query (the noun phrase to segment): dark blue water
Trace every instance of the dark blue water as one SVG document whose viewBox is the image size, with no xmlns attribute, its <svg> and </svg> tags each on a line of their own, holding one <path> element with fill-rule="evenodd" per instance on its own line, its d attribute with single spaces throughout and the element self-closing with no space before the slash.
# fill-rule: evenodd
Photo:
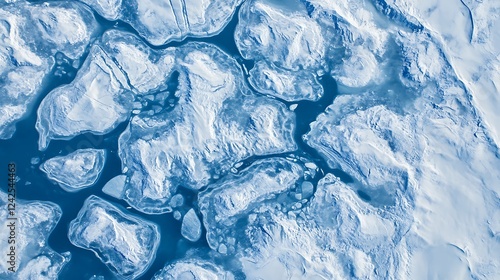
<svg viewBox="0 0 500 280">
<path fill-rule="evenodd" d="M 121 163 L 117 153 L 117 139 L 126 127 L 126 123 L 120 125 L 110 133 L 103 135 L 84 134 L 67 141 L 52 141 L 46 151 L 39 153 L 37 144 L 38 134 L 35 129 L 36 117 L 36 110 L 44 96 L 54 88 L 71 82 L 77 69 L 71 69 L 71 62 L 63 58 L 61 65 L 57 66 L 45 81 L 43 90 L 26 118 L 18 122 L 16 132 L 10 140 L 0 140 L 0 182 L 7 182 L 7 164 L 14 161 L 17 166 L 17 175 L 20 179 L 17 190 L 19 199 L 50 201 L 57 203 L 62 209 L 63 216 L 49 238 L 49 246 L 58 252 L 71 251 L 72 259 L 65 267 L 60 275 L 60 279 L 88 279 L 93 275 L 104 275 L 106 279 L 113 278 L 112 274 L 91 251 L 78 248 L 72 245 L 67 238 L 67 232 L 70 221 L 76 217 L 86 198 L 92 194 L 102 197 L 127 211 L 158 224 L 161 231 L 161 241 L 155 261 L 147 272 L 139 279 L 149 279 L 167 263 L 184 256 L 188 248 L 199 248 L 201 252 L 209 250 L 204 238 L 195 244 L 182 239 L 180 233 L 180 222 L 174 219 L 171 214 L 155 215 L 145 215 L 133 209 L 126 209 L 127 204 L 104 194 L 101 189 L 108 180 L 121 173 Z M 106 163 L 101 176 L 94 186 L 76 193 L 68 193 L 50 182 L 38 168 L 38 164 L 32 166 L 31 159 L 38 156 L 41 162 L 58 155 L 64 155 L 77 149 L 90 147 L 108 150 Z M 301 136 L 309 131 L 309 124 L 331 104 L 338 93 L 335 81 L 329 76 L 319 78 L 324 90 L 324 96 L 317 102 L 305 101 L 299 102 L 295 111 L 297 124 L 294 137 L 299 147 L 298 156 L 309 158 L 320 167 L 322 173 L 333 173 L 347 183 L 352 181 L 349 175 L 339 170 L 331 169 L 315 150 L 306 145 Z M 180 42 L 175 42 L 159 47 L 150 46 L 155 49 L 182 45 L 189 41 L 208 42 L 216 45 L 233 57 L 248 69 L 252 68 L 253 61 L 243 60 L 234 42 L 234 31 L 238 20 L 237 11 L 231 21 L 221 33 L 210 38 L 187 39 Z M 110 22 L 95 14 L 102 27 L 102 32 L 110 28 L 116 28 L 136 33 L 129 25 L 119 22 Z M 181 190 L 187 199 L 188 208 L 197 195 L 190 190 Z M 246 160 L 243 167 L 247 166 L 254 161 L 264 157 L 253 157 Z M 359 195 L 369 201 L 367 194 L 363 193 Z M 1 189 L 6 191 L 6 183 L 1 185 Z M 60 75 L 62 69 L 69 75 Z M 315 184 L 321 176 L 316 176 Z M 288 156 L 287 153 L 279 156 Z M 287 106 L 292 104 L 285 102 Z"/>
</svg>

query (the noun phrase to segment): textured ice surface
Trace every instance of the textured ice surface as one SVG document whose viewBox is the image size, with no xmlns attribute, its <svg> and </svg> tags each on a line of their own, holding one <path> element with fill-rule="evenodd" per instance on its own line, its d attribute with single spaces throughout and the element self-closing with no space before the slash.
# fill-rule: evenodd
<svg viewBox="0 0 500 280">
<path fill-rule="evenodd" d="M 307 15 L 305 5 L 294 3 L 298 9 L 294 10 L 283 9 L 283 6 L 264 1 L 247 1 L 242 7 L 239 14 L 239 21 L 235 33 L 235 41 L 240 52 L 244 58 L 258 61 L 255 70 L 250 72 L 250 82 L 258 91 L 278 97 L 288 101 L 307 99 L 308 100 L 317 100 L 324 92 L 318 84 L 315 77 L 316 72 L 323 69 L 325 49 L 325 42 L 321 32 L 321 27 Z"/>
<path fill-rule="evenodd" d="M 47 174 L 49 179 L 57 183 L 65 190 L 71 192 L 78 191 L 91 186 L 96 182 L 104 166 L 105 162 L 106 154 L 105 150 L 95 149 L 81 149 L 66 155 L 52 158 L 40 165 L 40 169 Z"/>
<path fill-rule="evenodd" d="M 249 82 L 255 89 L 262 93 L 277 97 L 289 102 L 303 100 L 310 100 L 315 101 L 321 97 L 322 88 L 316 79 L 315 74 L 305 70 L 297 71 L 292 71 L 269 65 L 263 61 L 259 61 L 255 65 L 249 72 L 250 73 Z"/>
<path fill-rule="evenodd" d="M 178 185 L 197 190 L 211 182 L 212 176 L 224 175 L 234 163 L 255 155 L 265 155 L 288 152 L 297 149 L 292 136 L 294 125 L 294 115 L 283 104 L 270 99 L 253 95 L 243 82 L 241 70 L 233 59 L 216 47 L 202 43 L 190 43 L 177 50 L 174 72 L 178 73 L 177 103 L 173 110 L 151 116 L 145 113 L 134 116 L 119 140 L 119 151 L 123 167 L 127 168 L 126 174 L 130 178 L 125 191 L 125 198 L 134 208 L 147 213 L 158 213 L 171 211 L 169 204 L 170 197 L 175 193 Z"/>
<path fill-rule="evenodd" d="M 161 51 L 153 51 L 138 38 L 129 33 L 114 30 L 110 30 L 103 35 L 99 43 L 93 46 L 84 64 L 73 82 L 55 89 L 44 98 L 38 110 L 37 129 L 40 135 L 39 146 L 41 150 L 46 149 L 50 139 L 68 139 L 84 132 L 91 132 L 97 134 L 106 134 L 128 118 L 133 108 L 133 100 L 148 105 L 143 96 L 148 93 L 159 93 L 157 98 L 162 99 L 160 94 L 164 94 L 166 78 L 170 73 L 174 59 L 171 48 Z"/>
<path fill-rule="evenodd" d="M 217 34 L 229 21 L 236 8 L 242 0 L 229 1 L 219 0 L 207 0 L 197 1 L 189 0 L 185 1 L 177 0 L 168 1 L 162 0 L 137 0 L 130 2 L 123 2 L 120 0 L 81 0 L 88 4 L 104 17 L 110 20 L 114 20 L 119 19 L 128 23 L 137 31 L 140 36 L 144 38 L 153 45 L 160 45 L 165 44 L 173 40 L 180 41 L 188 36 L 195 37 L 206 37 Z"/>
<path fill-rule="evenodd" d="M 187 259 L 170 264 L 165 267 L 154 275 L 153 280 L 176 280 L 180 279 L 207 280 L 233 280 L 234 278 L 233 274 L 229 272 L 225 271 L 221 268 L 212 263 L 203 260 L 191 259 Z"/>
<path fill-rule="evenodd" d="M 243 234 L 237 255 L 243 266 L 243 271 L 248 279 L 347 279 L 351 278 L 364 279 L 390 278 L 390 270 L 397 266 L 397 254 L 394 249 L 409 226 L 409 214 L 404 204 L 394 209 L 380 210 L 361 200 L 353 190 L 331 174 L 327 174 L 318 184 L 315 195 L 307 206 L 298 211 L 282 212 L 272 203 L 262 206 L 255 211 L 254 218 L 249 220 L 245 228 L 238 230 Z"/>
<path fill-rule="evenodd" d="M 211 186 L 199 195 L 199 206 L 203 216 L 203 222 L 207 231 L 207 240 L 211 248 L 223 252 L 227 250 L 233 251 L 234 244 L 226 237 L 231 235 L 227 233 L 232 231 L 231 227 L 235 227 L 238 220 L 246 217 L 246 215 L 264 201 L 276 198 L 276 195 L 290 190 L 295 187 L 295 183 L 304 176 L 304 172 L 302 168 L 299 164 L 280 158 L 272 158 L 256 162 L 240 173 L 236 175 L 231 174 L 221 181 Z"/>
<path fill-rule="evenodd" d="M 39 148 L 45 151 L 51 139 L 68 139 L 84 132 L 93 132 L 97 134 L 103 134 L 109 132 L 121 122 L 127 119 L 132 106 L 132 96 L 125 91 L 124 86 L 126 82 L 124 76 L 110 60 L 100 47 L 95 45 L 91 49 L 90 53 L 76 77 L 70 84 L 59 87 L 50 92 L 43 100 L 38 109 L 38 116 L 36 126 L 39 133 Z"/>
<path fill-rule="evenodd" d="M 500 118 L 497 111 L 500 106 L 499 84 L 500 74 L 498 70 L 500 66 L 500 35 L 497 31 L 500 25 L 500 18 L 497 12 L 500 8 L 500 3 L 496 1 L 420 1 L 416 2 L 404 0 L 405 1 L 377 1 L 387 9 L 400 14 L 402 18 L 413 18 L 426 28 L 432 31 L 442 47 L 438 49 L 445 53 L 458 77 L 470 93 L 473 103 L 482 117 L 481 122 L 489 128 L 489 132 L 496 145 L 500 145 Z"/>
<path fill-rule="evenodd" d="M 201 236 L 201 226 L 202 226 L 200 221 L 196 213 L 193 209 L 191 209 L 184 215 L 181 228 L 181 233 L 183 237 L 190 241 L 194 242 L 198 241 Z"/>
<path fill-rule="evenodd" d="M 0 262 L 0 278 L 5 279 L 56 279 L 58 274 L 65 264 L 69 261 L 71 257 L 69 252 L 61 254 L 54 252 L 47 244 L 47 239 L 61 217 L 62 213 L 61 208 L 52 202 L 32 201 L 22 201 L 17 198 L 16 205 L 16 226 L 15 243 L 10 244 L 7 242 L 10 234 L 10 230 L 7 226 L 11 220 L 7 220 L 9 212 L 7 211 L 8 197 L 4 192 L 0 192 L 0 220 L 4 228 L 0 232 L 0 239 L 4 241 L 0 245 L 0 252 L 4 257 L 10 252 L 9 247 L 14 245 L 17 262 L 16 265 L 16 273 L 14 274 L 7 270 L 10 265 L 5 261 Z"/>
<path fill-rule="evenodd" d="M 104 264 L 120 278 L 127 279 L 132 279 L 136 278 L 144 273 L 154 260 L 160 239 L 160 233 L 157 225 L 134 216 L 125 213 L 110 203 L 96 196 L 92 195 L 85 202 L 77 217 L 70 223 L 68 235 L 70 242 L 76 246 L 93 251 Z"/>
<path fill-rule="evenodd" d="M 83 53 L 86 47 L 97 28 L 93 15 L 84 5 L 73 2 L 55 2 L 43 4 L 34 4 L 21 1 L 16 3 L 0 5 L 0 66 L 0 95 L 2 96 L 0 104 L 0 139 L 9 139 L 15 131 L 15 123 L 24 116 L 44 86 L 43 78 L 49 74 L 55 61 L 54 56 L 57 52 L 61 52 L 72 59 L 78 59 Z"/>
</svg>

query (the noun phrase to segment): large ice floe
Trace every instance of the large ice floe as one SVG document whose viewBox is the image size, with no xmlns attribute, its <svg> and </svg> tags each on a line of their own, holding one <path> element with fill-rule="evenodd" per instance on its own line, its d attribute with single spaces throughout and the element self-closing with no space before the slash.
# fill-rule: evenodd
<svg viewBox="0 0 500 280">
<path fill-rule="evenodd" d="M 25 116 L 27 111 L 31 109 L 37 97 L 43 89 L 45 84 L 44 79 L 51 71 L 56 62 L 56 54 L 61 53 L 70 59 L 75 60 L 80 58 L 97 29 L 97 25 L 92 13 L 89 9 L 80 3 L 70 2 L 30 3 L 23 1 L 18 1 L 14 3 L 0 3 L 0 85 L 0 93 L 1 97 L 0 108 L 0 139 L 8 139 L 15 133 L 15 123 Z"/>
<path fill-rule="evenodd" d="M 38 109 L 38 116 L 36 127 L 39 133 L 39 148 L 44 151 L 52 139 L 68 139 L 84 132 L 91 132 L 95 134 L 105 134 L 113 130 L 119 124 L 128 119 L 134 107 L 134 100 L 142 107 L 141 102 L 152 101 L 142 98 L 145 94 L 164 90 L 165 76 L 169 75 L 174 60 L 171 49 L 156 52 L 149 48 L 138 38 L 132 34 L 113 30 L 111 30 L 103 34 L 99 42 L 93 45 L 87 58 L 74 80 L 69 84 L 57 88 L 50 92 L 43 100 Z"/>
<path fill-rule="evenodd" d="M 309 100 L 317 100 L 323 95 L 323 90 L 317 80 L 318 74 L 322 74 L 324 68 L 325 42 L 320 25 L 308 16 L 305 7 L 301 4 L 293 6 L 291 10 L 283 9 L 283 5 L 266 1 L 248 1 L 242 5 L 239 15 L 239 21 L 235 33 L 235 41 L 242 56 L 246 59 L 251 59 L 257 61 L 256 65 L 250 72 L 249 82 L 260 92 L 288 101 Z"/>
<path fill-rule="evenodd" d="M 286 192 L 296 187 L 296 182 L 304 176 L 304 169 L 298 164 L 284 159 L 276 158 L 272 158 L 256 162 L 242 172 L 236 175 L 229 175 L 222 181 L 210 186 L 206 191 L 200 193 L 199 200 L 199 206 L 204 218 L 203 220 L 207 233 L 207 239 L 209 246 L 213 249 L 225 254 L 234 252 L 234 248 L 236 240 L 234 234 L 237 223 L 242 217 L 246 217 L 251 211 L 264 201 L 274 199 L 278 194 Z"/>
<path fill-rule="evenodd" d="M 260 156 L 294 151 L 297 147 L 292 137 L 294 125 L 294 115 L 281 103 L 270 99 L 256 96 L 246 87 L 241 70 L 234 60 L 215 46 L 203 43 L 190 43 L 176 50 L 176 58 L 173 71 L 177 73 L 178 87 L 175 96 L 179 99 L 173 110 L 151 116 L 149 113 L 142 113 L 132 118 L 129 125 L 119 140 L 119 153 L 128 178 L 123 197 L 134 208 L 147 213 L 159 213 L 171 211 L 169 201 L 179 186 L 197 190 L 211 182 L 214 176 L 218 177 L 226 174 L 233 164 L 252 156 Z"/>
<path fill-rule="evenodd" d="M 57 279 L 60 271 L 71 260 L 71 254 L 67 252 L 61 254 L 54 251 L 47 245 L 47 239 L 61 217 L 62 213 L 61 208 L 52 202 L 34 201 L 22 201 L 18 199 L 15 203 L 15 209 L 13 213 L 8 210 L 8 203 L 12 204 L 12 197 L 0 191 L 0 219 L 3 228 L 0 232 L 0 238 L 4 241 L 0 245 L 0 252 L 6 259 L 0 263 L 0 278 L 5 279 Z M 9 254 L 15 254 L 14 263 L 9 263 L 10 258 Z M 10 267 L 14 267 L 16 274 L 9 270 Z M 14 227 L 8 227 L 12 222 L 16 223 Z M 10 247 L 15 246 L 14 251 Z M 9 243 L 8 240 L 15 241 Z M 9 218 L 17 218 L 14 220 Z"/>
<path fill-rule="evenodd" d="M 72 244 L 85 249 L 92 250 L 107 267 L 121 279 L 135 279 L 144 273 L 154 261 L 159 243 L 160 237 L 159 229 L 157 225 L 126 213 L 110 203 L 96 196 L 92 195 L 85 202 L 76 219 L 71 222 L 69 228 L 68 237 Z"/>
<path fill-rule="evenodd" d="M 96 182 L 105 164 L 106 152 L 105 150 L 93 149 L 81 149 L 64 156 L 60 156 L 52 158 L 40 165 L 40 169 L 47 174 L 48 178 L 61 186 L 65 191 L 73 192 L 81 190 L 91 186 Z"/>
<path fill-rule="evenodd" d="M 118 0 L 80 0 L 87 3 L 101 15 L 109 20 L 121 20 L 128 23 L 137 31 L 140 36 L 144 38 L 150 43 L 154 45 L 162 45 L 174 40 L 179 41 L 187 37 L 206 37 L 218 34 L 228 22 L 239 4 L 241 0 L 228 1 L 220 0 L 187 1 L 175 0 L 171 1 L 159 0 L 152 0 L 140 1 L 136 0 L 131 2 Z"/>
<path fill-rule="evenodd" d="M 395 250 L 404 234 L 408 231 L 411 220 L 408 204 L 402 204 L 390 209 L 377 208 L 362 200 L 353 189 L 331 174 L 327 174 L 318 184 L 314 197 L 301 209 L 286 211 L 276 201 L 262 204 L 248 215 L 247 222 L 236 229 L 239 233 L 239 244 L 236 256 L 241 263 L 243 272 L 248 279 L 391 279 L 391 269 L 399 265 L 399 255 Z"/>
</svg>

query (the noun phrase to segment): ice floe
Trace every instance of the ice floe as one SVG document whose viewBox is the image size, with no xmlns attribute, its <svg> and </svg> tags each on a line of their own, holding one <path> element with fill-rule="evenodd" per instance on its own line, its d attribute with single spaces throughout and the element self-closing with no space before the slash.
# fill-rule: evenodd
<svg viewBox="0 0 500 280">
<path fill-rule="evenodd" d="M 227 176 L 220 182 L 211 186 L 199 195 L 199 204 L 200 210 L 203 215 L 203 222 L 207 231 L 207 240 L 211 248 L 215 250 L 233 252 L 235 244 L 228 239 L 234 240 L 234 236 L 228 233 L 233 231 L 238 220 L 246 217 L 248 213 L 265 201 L 275 198 L 279 194 L 290 190 L 296 187 L 296 183 L 299 179 L 303 178 L 304 172 L 303 168 L 298 164 L 281 158 L 272 158 L 253 163 L 252 165 L 240 173 L 235 175 L 232 174 Z"/>
<path fill-rule="evenodd" d="M 294 10 L 283 9 L 282 5 L 266 1 L 248 1 L 243 4 L 239 14 L 239 20 L 235 33 L 235 42 L 242 56 L 246 59 L 258 61 L 255 68 L 250 71 L 250 82 L 260 92 L 281 98 L 288 101 L 309 100 L 317 100 L 322 96 L 323 90 L 316 80 L 316 74 L 324 70 L 325 40 L 322 35 L 322 30 L 319 24 L 308 16 L 305 7 L 300 3 L 294 3 L 296 7 L 302 8 Z"/>
<path fill-rule="evenodd" d="M 110 203 L 96 196 L 92 195 L 85 202 L 76 219 L 71 222 L 69 227 L 68 236 L 70 242 L 76 246 L 93 251 L 100 260 L 114 273 L 119 277 L 123 279 L 135 279 L 144 273 L 154 261 L 159 243 L 160 237 L 159 229 L 157 225 L 126 213 Z"/>
<path fill-rule="evenodd" d="M 91 6 L 101 15 L 110 20 L 121 20 L 130 24 L 138 33 L 142 37 L 150 43 L 154 45 L 162 45 L 174 40 L 179 41 L 187 37 L 206 37 L 214 35 L 220 32 L 224 26 L 228 23 L 241 0 L 229 1 L 219 0 L 187 1 L 175 0 L 171 1 L 157 0 L 153 0 L 126 2 L 119 0 L 81 0 Z"/>
<path fill-rule="evenodd" d="M 55 63 L 55 55 L 60 51 L 71 59 L 79 59 L 97 30 L 97 25 L 92 13 L 89 9 L 80 3 L 70 2 L 30 3 L 22 1 L 1 5 L 0 10 L 0 61 L 0 93 L 2 97 L 0 108 L 0 139 L 8 139 L 14 134 L 16 122 L 23 118 L 33 105 L 37 97 L 44 88 L 44 79 L 50 72 Z"/>
<path fill-rule="evenodd" d="M 104 167 L 106 156 L 106 151 L 101 149 L 81 149 L 67 155 L 51 158 L 40 165 L 40 169 L 47 174 L 47 177 L 51 180 L 59 184 L 65 191 L 73 192 L 81 190 L 94 185 Z"/>
<path fill-rule="evenodd" d="M 166 266 L 161 270 L 154 275 L 153 280 L 170 280 L 185 279 L 208 280 L 235 280 L 233 274 L 208 261 L 193 259 L 188 259 L 186 260 L 182 260 Z"/>
<path fill-rule="evenodd" d="M 267 155 L 288 152 L 297 149 L 292 136 L 294 125 L 294 115 L 282 103 L 263 97 L 257 97 L 245 85 L 240 69 L 234 60 L 215 46 L 203 43 L 190 43 L 177 50 L 176 61 L 173 71 L 178 73 L 178 89 L 175 94 L 179 98 L 174 108 L 170 111 L 152 116 L 144 113 L 133 117 L 129 125 L 119 140 L 119 154 L 129 180 L 126 186 L 125 199 L 134 208 L 147 213 L 159 213 L 171 211 L 169 201 L 179 185 L 196 190 L 210 183 L 212 177 L 226 174 L 234 163 L 255 155 Z"/>
<path fill-rule="evenodd" d="M 5 260 L 0 263 L 0 278 L 5 279 L 57 279 L 59 273 L 66 263 L 68 263 L 71 257 L 69 251 L 61 254 L 54 251 L 48 246 L 47 241 L 50 234 L 60 220 L 62 213 L 61 208 L 54 203 L 50 202 L 36 201 L 23 201 L 18 199 L 15 203 L 14 217 L 8 210 L 8 203 L 12 203 L 4 192 L 0 192 L 0 220 L 5 230 L 0 231 L 0 239 L 5 241 L 0 244 L 0 251 L 3 256 L 8 256 L 11 250 L 11 245 L 15 247 L 14 252 L 16 261 L 13 265 L 16 273 L 13 273 L 7 269 L 12 265 Z M 11 230 L 8 224 L 14 221 L 15 225 Z M 13 217 L 18 218 L 15 220 L 7 219 Z M 8 240 L 14 240 L 14 242 L 7 243 Z M 10 235 L 15 236 L 9 239 Z M 14 235 L 10 232 L 15 232 Z"/>
</svg>

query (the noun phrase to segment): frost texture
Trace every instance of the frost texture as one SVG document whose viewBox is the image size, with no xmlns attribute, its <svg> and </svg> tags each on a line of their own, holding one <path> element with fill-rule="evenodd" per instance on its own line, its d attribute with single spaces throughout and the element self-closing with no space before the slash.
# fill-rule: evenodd
<svg viewBox="0 0 500 280">
<path fill-rule="evenodd" d="M 169 201 L 179 185 L 196 190 L 210 183 L 212 176 L 225 175 L 234 163 L 255 155 L 267 155 L 292 151 L 297 149 L 292 137 L 294 125 L 294 116 L 283 104 L 266 98 L 258 98 L 250 92 L 243 81 L 242 73 L 234 60 L 214 46 L 202 43 L 190 43 L 177 50 L 174 71 L 178 74 L 177 105 L 170 111 L 152 116 L 142 113 L 132 118 L 131 123 L 119 139 L 119 153 L 129 179 L 125 192 L 125 199 L 131 206 L 145 213 L 159 213 L 171 211 Z"/>
<path fill-rule="evenodd" d="M 93 251 L 104 264 L 119 277 L 123 279 L 135 279 L 144 273 L 154 261 L 159 243 L 160 239 L 160 233 L 157 225 L 134 216 L 125 213 L 110 203 L 96 196 L 92 195 L 85 202 L 77 217 L 70 223 L 68 235 L 70 242 L 76 246 Z"/>
<path fill-rule="evenodd" d="M 16 224 L 15 247 L 16 259 L 16 272 L 14 274 L 7 270 L 10 265 L 5 261 L 0 262 L 0 278 L 5 279 L 17 279 L 21 280 L 28 279 L 56 279 L 63 266 L 70 260 L 71 256 L 69 252 L 60 254 L 52 250 L 47 244 L 47 240 L 50 234 L 60 219 L 62 214 L 61 208 L 52 202 L 32 201 L 27 202 L 17 199 L 16 204 L 16 213 L 17 217 Z M 10 234 L 10 229 L 6 226 L 11 221 L 6 218 L 10 217 L 7 208 L 8 198 L 7 194 L 0 192 L 0 222 L 2 222 L 4 228 L 0 232 L 0 239 L 5 241 L 0 244 L 0 252 L 4 257 L 10 252 L 9 247 L 13 244 L 8 244 L 7 240 Z"/>
<path fill-rule="evenodd" d="M 191 259 L 187 259 L 170 264 L 154 275 L 153 280 L 170 280 L 185 279 L 208 280 L 233 280 L 234 276 L 229 272 L 225 271 L 221 268 L 209 262 L 203 260 Z"/>
<path fill-rule="evenodd" d="M 140 36 L 144 38 L 150 43 L 154 45 L 163 45 L 173 40 L 180 41 L 188 36 L 195 37 L 206 37 L 214 35 L 221 31 L 224 26 L 228 23 L 231 17 L 241 0 L 230 1 L 218 0 L 209 0 L 197 1 L 189 0 L 185 1 L 177 0 L 170 1 L 160 0 L 137 0 L 130 2 L 123 2 L 120 0 L 81 0 L 88 4 L 104 17 L 110 20 L 121 20 L 128 23 L 137 31 Z"/>
<path fill-rule="evenodd" d="M 256 162 L 246 169 L 237 175 L 229 175 L 221 182 L 210 186 L 210 188 L 199 194 L 199 206 L 204 218 L 203 220 L 207 233 L 207 240 L 211 248 L 225 254 L 225 253 L 234 251 L 234 237 L 230 234 L 239 219 L 244 217 L 261 203 L 267 200 L 271 200 L 279 194 L 290 190 L 295 187 L 295 183 L 304 176 L 304 172 L 301 166 L 297 164 L 284 159 L 277 158 L 273 158 Z"/>
<path fill-rule="evenodd" d="M 49 179 L 57 183 L 65 190 L 71 192 L 78 191 L 91 186 L 96 182 L 104 166 L 105 162 L 106 154 L 105 150 L 91 149 L 81 149 L 64 156 L 60 156 L 52 158 L 43 163 L 40 167 L 41 170 L 46 173 Z"/>
<path fill-rule="evenodd" d="M 40 4 L 32 4 L 22 1 L 10 4 L 0 5 L 0 67 L 0 94 L 2 98 L 0 105 L 0 139 L 8 139 L 15 133 L 15 123 L 24 116 L 44 87 L 43 79 L 49 74 L 55 62 L 54 57 L 57 52 L 61 52 L 71 59 L 77 59 L 81 56 L 97 28 L 96 23 L 91 11 L 79 3 L 70 2 L 70 3 L 59 2 Z"/>
<path fill-rule="evenodd" d="M 281 98 L 287 101 L 310 100 L 317 100 L 322 96 L 323 90 L 316 80 L 315 72 L 323 69 L 325 49 L 325 40 L 322 35 L 321 27 L 307 15 L 305 8 L 294 11 L 288 11 L 263 1 L 248 1 L 242 6 L 239 16 L 239 21 L 235 33 L 235 42 L 242 56 L 246 59 L 258 60 L 257 65 L 250 72 L 250 83 L 260 92 Z"/>
</svg>

